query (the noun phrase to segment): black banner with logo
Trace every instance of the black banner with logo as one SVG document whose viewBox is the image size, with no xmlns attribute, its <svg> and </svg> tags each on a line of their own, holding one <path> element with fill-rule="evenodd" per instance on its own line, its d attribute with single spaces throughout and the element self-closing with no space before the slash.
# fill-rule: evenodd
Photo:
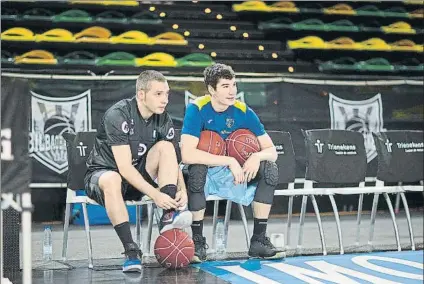
<svg viewBox="0 0 424 284">
<path fill-rule="evenodd" d="M 378 133 L 374 134 L 374 138 L 378 153 L 378 164 L 377 179 L 387 182 L 416 182 L 424 179 L 423 169 L 424 153 L 424 139 L 422 131 L 388 131 L 386 132 Z"/>
<path fill-rule="evenodd" d="M 306 168 L 306 179 L 322 183 L 358 183 L 365 180 L 367 166 L 364 139 L 362 135 L 358 132 L 343 130 L 334 130 L 322 129 L 320 130 L 310 130 L 304 131 L 308 164 Z"/>
<path fill-rule="evenodd" d="M 292 80 L 288 83 L 269 80 L 264 83 L 258 79 L 254 82 L 238 81 L 238 98 L 254 109 L 268 130 L 282 130 L 290 133 L 296 157 L 296 177 L 305 177 L 306 153 L 302 130 L 315 129 L 344 129 L 361 132 L 364 136 L 367 161 L 367 176 L 375 176 L 377 172 L 377 153 L 371 133 L 389 130 L 422 130 L 424 99 L 422 95 L 422 85 L 415 85 L 399 83 L 389 83 L 373 85 L 363 83 L 330 82 L 322 81 Z M 84 80 L 28 79 L 30 88 L 24 91 L 31 100 L 29 144 L 29 152 L 32 158 L 33 173 L 32 183 L 66 183 L 68 168 L 65 142 L 62 133 L 96 130 L 103 114 L 110 106 L 121 99 L 135 95 L 135 80 Z M 167 109 L 173 119 L 176 128 L 181 128 L 186 104 L 197 96 L 205 94 L 206 90 L 202 80 L 169 79 L 171 91 L 170 100 Z M 10 79 L 10 83 L 6 85 L 6 92 L 26 85 Z"/>
<path fill-rule="evenodd" d="M 30 113 L 28 82 L 26 80 L 10 78 L 2 78 L 1 85 L 1 175 L 2 193 L 11 193 L 18 194 L 29 191 L 29 186 L 31 174 L 31 165 L 28 158 L 28 120 Z"/>
<path fill-rule="evenodd" d="M 367 176 L 375 177 L 377 172 L 377 152 L 372 137 L 372 133 L 390 130 L 423 130 L 424 98 L 422 94 L 423 85 L 409 85 L 405 84 L 391 85 L 389 81 L 384 84 L 373 85 L 360 82 L 347 85 L 342 82 L 328 82 L 320 84 L 306 81 L 297 83 L 281 83 L 276 95 L 270 97 L 268 102 L 269 108 L 265 106 L 256 108 L 260 117 L 264 117 L 266 126 L 271 129 L 281 129 L 291 133 L 296 155 L 297 166 L 296 177 L 303 177 L 306 164 L 306 154 L 302 130 L 313 129 L 344 129 L 361 132 L 364 136 L 367 159 Z M 274 119 L 268 119 L 270 111 L 274 113 Z M 279 105 L 279 111 L 275 112 L 273 105 Z M 268 115 L 260 115 L 267 112 Z"/>
</svg>

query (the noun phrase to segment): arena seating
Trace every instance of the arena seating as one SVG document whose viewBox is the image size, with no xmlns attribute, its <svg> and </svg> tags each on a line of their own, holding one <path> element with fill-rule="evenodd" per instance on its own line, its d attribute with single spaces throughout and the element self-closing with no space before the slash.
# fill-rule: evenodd
<svg viewBox="0 0 424 284">
<path fill-rule="evenodd" d="M 282 2 L 269 3 L 258 1 L 249 1 L 238 3 L 223 2 L 205 3 L 194 1 L 190 3 L 179 2 L 147 4 L 135 1 L 68 1 L 49 3 L 44 2 L 4 1 L 2 5 L 2 58 L 3 68 L 18 69 L 54 69 L 63 72 L 77 72 L 70 69 L 90 70 L 96 73 L 113 71 L 124 74 L 133 73 L 140 67 L 152 66 L 173 72 L 191 72 L 217 61 L 230 64 L 239 72 L 265 72 L 272 73 L 295 72 L 309 73 L 384 74 L 416 75 L 424 71 L 422 36 L 424 32 L 423 21 L 423 5 L 419 3 L 398 2 L 394 7 L 383 2 L 314 3 L 308 2 Z M 399 54 L 408 59 L 399 61 Z"/>
</svg>

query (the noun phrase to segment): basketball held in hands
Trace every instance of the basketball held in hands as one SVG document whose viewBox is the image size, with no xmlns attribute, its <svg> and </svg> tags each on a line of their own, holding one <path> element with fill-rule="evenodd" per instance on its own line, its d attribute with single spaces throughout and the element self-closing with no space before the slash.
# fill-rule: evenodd
<svg viewBox="0 0 424 284">
<path fill-rule="evenodd" d="M 242 167 L 246 161 L 250 156 L 253 153 L 259 152 L 261 150 L 259 142 L 257 138 L 250 130 L 246 129 L 238 129 L 230 134 L 226 139 L 226 143 L 227 155 L 235 158 L 239 162 Z"/>
</svg>

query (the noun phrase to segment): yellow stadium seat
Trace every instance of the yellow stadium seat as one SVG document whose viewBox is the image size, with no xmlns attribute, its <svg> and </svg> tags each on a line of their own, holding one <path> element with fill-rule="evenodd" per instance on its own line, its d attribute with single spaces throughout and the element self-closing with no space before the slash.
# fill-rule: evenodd
<svg viewBox="0 0 424 284">
<path fill-rule="evenodd" d="M 52 29 L 42 34 L 38 34 L 34 37 L 37 42 L 43 42 L 41 41 L 48 42 L 74 42 L 75 38 L 73 34 L 69 31 L 64 29 Z"/>
<path fill-rule="evenodd" d="M 57 64 L 57 60 L 52 53 L 49 52 L 44 50 L 34 50 L 25 53 L 19 56 L 15 56 L 15 64 L 48 64 L 52 65 Z"/>
<path fill-rule="evenodd" d="M 261 1 L 247 1 L 240 4 L 235 4 L 231 7 L 233 7 L 233 11 L 237 12 L 246 11 L 251 11 L 268 12 L 272 9 L 271 8 L 267 6 L 267 4 Z"/>
<path fill-rule="evenodd" d="M 82 43 L 82 42 L 95 43 L 109 43 L 110 41 L 111 32 L 107 29 L 102 27 L 94 26 L 89 28 L 88 28 L 76 34 L 75 35 L 75 42 Z"/>
<path fill-rule="evenodd" d="M 419 5 L 424 5 L 424 1 L 422 0 L 407 0 L 403 2 L 406 4 Z"/>
<path fill-rule="evenodd" d="M 119 43 L 124 44 L 151 44 L 152 40 L 148 35 L 140 31 L 134 30 L 120 34 L 119 36 L 115 36 L 110 38 L 110 42 L 115 44 Z"/>
<path fill-rule="evenodd" d="M 387 26 L 382 26 L 381 29 L 386 33 L 396 33 L 411 34 L 415 34 L 416 32 L 415 30 L 410 27 L 412 26 L 407 23 L 402 21 L 400 21 L 391 24 Z"/>
<path fill-rule="evenodd" d="M 356 13 L 356 12 L 350 5 L 346 4 L 337 4 L 333 6 L 328 8 L 324 8 L 323 11 L 326 14 L 330 14 L 347 15 L 355 15 Z"/>
<path fill-rule="evenodd" d="M 280 1 L 280 2 L 275 3 L 270 6 L 269 7 L 271 12 L 299 12 L 299 10 L 296 6 L 295 3 L 291 2 Z"/>
<path fill-rule="evenodd" d="M 371 50 L 386 51 L 390 51 L 391 48 L 390 47 L 385 41 L 379 38 L 371 38 L 369 39 L 359 43 L 361 46 L 361 50 Z"/>
<path fill-rule="evenodd" d="M 411 12 L 409 12 L 409 17 L 412 18 L 424 18 L 424 9 L 422 8 L 415 10 Z"/>
<path fill-rule="evenodd" d="M 136 58 L 135 61 L 136 66 L 146 66 L 165 67 L 175 67 L 177 66 L 177 62 L 173 56 L 169 54 L 160 52 L 156 52 L 158 53 L 153 53 L 146 56 L 142 58 Z"/>
<path fill-rule="evenodd" d="M 290 49 L 324 49 L 326 48 L 326 44 L 320 37 L 314 36 L 308 36 L 297 40 L 289 40 L 288 39 L 287 44 Z"/>
<path fill-rule="evenodd" d="M 392 51 L 406 51 L 419 52 L 423 52 L 423 46 L 421 45 L 415 44 L 413 41 L 406 39 L 398 41 L 390 44 L 389 45 Z"/>
<path fill-rule="evenodd" d="M 326 42 L 326 48 L 329 49 L 349 50 L 356 50 L 361 49 L 361 45 L 355 42 L 355 41 L 348 37 L 340 37 L 328 42 Z"/>
<path fill-rule="evenodd" d="M 188 43 L 182 35 L 174 32 L 167 32 L 160 34 L 152 38 L 151 39 L 151 44 L 173 45 L 187 45 Z"/>
<path fill-rule="evenodd" d="M 1 34 L 1 40 L 16 41 L 34 41 L 35 37 L 34 33 L 30 30 L 25 28 L 19 27 L 15 27 L 7 30 L 2 33 Z"/>
<path fill-rule="evenodd" d="M 104 5 L 108 6 L 109 5 L 130 6 L 137 6 L 139 5 L 138 1 L 124 0 L 106 0 L 102 1 L 96 0 L 70 0 L 72 1 L 68 1 L 72 4 L 87 4 Z"/>
</svg>

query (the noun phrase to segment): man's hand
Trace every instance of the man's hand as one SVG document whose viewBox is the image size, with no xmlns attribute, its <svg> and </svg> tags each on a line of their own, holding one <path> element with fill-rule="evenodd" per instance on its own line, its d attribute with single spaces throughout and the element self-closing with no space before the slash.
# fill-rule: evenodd
<svg viewBox="0 0 424 284">
<path fill-rule="evenodd" d="M 232 162 L 229 164 L 229 168 L 231 171 L 234 177 L 234 184 L 240 184 L 244 182 L 245 180 L 243 170 L 238 162 L 235 158 L 232 158 Z"/>
<path fill-rule="evenodd" d="M 255 178 L 260 166 L 260 158 L 254 153 L 251 154 L 251 155 L 246 161 L 243 167 L 243 171 L 245 176 L 245 181 L 248 182 Z"/>
<path fill-rule="evenodd" d="M 180 190 L 178 191 L 177 191 L 175 199 L 177 203 L 178 208 L 185 207 L 186 205 L 188 200 L 186 191 Z"/>
<path fill-rule="evenodd" d="M 159 191 L 158 191 L 152 198 L 155 204 L 159 207 L 166 210 L 176 208 L 178 207 L 177 202 L 177 201 L 173 199 L 168 195 Z"/>
</svg>

